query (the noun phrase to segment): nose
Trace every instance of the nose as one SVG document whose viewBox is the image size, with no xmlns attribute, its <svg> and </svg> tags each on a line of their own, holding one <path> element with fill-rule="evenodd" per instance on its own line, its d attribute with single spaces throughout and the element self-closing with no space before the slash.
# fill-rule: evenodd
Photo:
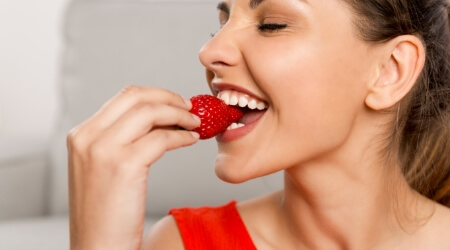
<svg viewBox="0 0 450 250">
<path fill-rule="evenodd" d="M 238 39 L 239 35 L 238 31 L 231 28 L 228 22 L 227 24 L 220 29 L 200 50 L 199 54 L 199 58 L 204 67 L 209 71 L 211 71 L 215 74 L 219 73 L 223 70 L 229 68 L 238 64 L 241 57 L 241 53 L 239 49 L 238 43 Z"/>
</svg>

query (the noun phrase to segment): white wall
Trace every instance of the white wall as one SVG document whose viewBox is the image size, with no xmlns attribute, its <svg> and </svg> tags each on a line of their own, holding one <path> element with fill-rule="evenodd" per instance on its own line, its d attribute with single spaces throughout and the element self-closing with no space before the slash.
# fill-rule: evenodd
<svg viewBox="0 0 450 250">
<path fill-rule="evenodd" d="M 57 108 L 57 101 L 55 93 L 55 88 L 58 77 L 58 71 L 59 51 L 61 47 L 61 35 L 63 13 L 67 0 L 47 0 L 43 1 L 31 0 L 0 0 L 0 156 L 17 147 L 27 147 L 28 142 L 45 143 L 48 139 L 54 121 Z"/>
</svg>

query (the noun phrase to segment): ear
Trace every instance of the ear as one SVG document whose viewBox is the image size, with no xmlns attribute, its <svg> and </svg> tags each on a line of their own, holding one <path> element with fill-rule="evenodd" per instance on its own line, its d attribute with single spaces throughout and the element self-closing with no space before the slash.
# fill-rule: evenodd
<svg viewBox="0 0 450 250">
<path fill-rule="evenodd" d="M 425 53 L 423 45 L 420 39 L 412 35 L 402 35 L 382 45 L 382 59 L 379 65 L 379 73 L 378 77 L 369 88 L 369 92 L 366 98 L 365 102 L 367 106 L 374 110 L 381 110 L 389 108 L 393 106 L 409 93 L 420 75 L 425 62 Z"/>
</svg>

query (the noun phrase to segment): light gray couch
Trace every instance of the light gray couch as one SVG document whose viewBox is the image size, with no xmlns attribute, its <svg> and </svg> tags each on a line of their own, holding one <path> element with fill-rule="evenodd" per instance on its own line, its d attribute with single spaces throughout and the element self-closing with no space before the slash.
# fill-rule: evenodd
<svg viewBox="0 0 450 250">
<path fill-rule="evenodd" d="M 218 28 L 216 1 L 172 0 L 151 1 L 125 0 L 75 0 L 70 3 L 65 16 L 64 31 L 64 50 L 62 54 L 58 87 L 60 102 L 58 122 L 55 126 L 52 142 L 48 145 L 25 139 L 7 147 L 19 149 L 20 154 L 16 155 L 3 152 L 0 156 L 0 250 L 40 249 L 47 250 L 68 249 L 68 227 L 67 176 L 65 138 L 68 131 L 91 115 L 108 99 L 125 86 L 130 84 L 159 86 L 179 93 L 186 97 L 209 92 L 204 79 L 204 70 L 198 59 L 198 50 Z M 148 227 L 173 207 L 223 204 L 231 199 L 243 200 L 282 188 L 282 176 L 277 174 L 237 185 L 223 183 L 215 176 L 213 166 L 216 151 L 215 140 L 207 140 L 190 147 L 169 152 L 159 161 L 151 167 L 147 201 Z"/>
</svg>

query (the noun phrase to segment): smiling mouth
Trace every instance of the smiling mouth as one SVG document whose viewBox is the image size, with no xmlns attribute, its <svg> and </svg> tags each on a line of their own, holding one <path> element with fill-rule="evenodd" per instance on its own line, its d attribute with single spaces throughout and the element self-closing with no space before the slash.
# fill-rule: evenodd
<svg viewBox="0 0 450 250">
<path fill-rule="evenodd" d="M 223 90 L 218 93 L 217 97 L 222 100 L 228 105 L 235 106 L 239 107 L 244 113 L 243 117 L 236 122 L 231 124 L 226 130 L 232 130 L 236 129 L 241 128 L 256 121 L 263 116 L 265 112 L 268 108 L 268 104 L 260 99 L 255 98 L 243 93 L 233 90 Z"/>
</svg>

